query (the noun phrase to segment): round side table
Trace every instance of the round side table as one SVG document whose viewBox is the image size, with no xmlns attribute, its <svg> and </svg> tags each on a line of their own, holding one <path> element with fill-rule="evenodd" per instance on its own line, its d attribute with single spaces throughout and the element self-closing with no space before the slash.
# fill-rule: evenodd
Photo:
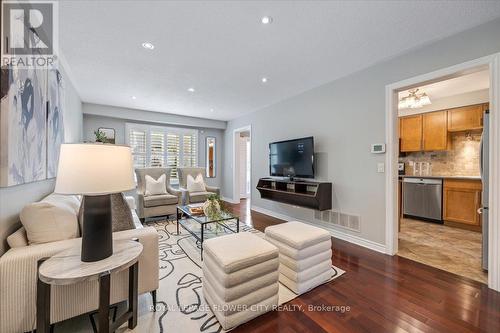
<svg viewBox="0 0 500 333">
<path fill-rule="evenodd" d="M 128 328 L 133 329 L 137 324 L 138 280 L 138 258 L 144 247 L 137 241 L 124 240 L 113 242 L 113 255 L 97 262 L 81 262 L 81 250 L 80 246 L 63 251 L 49 258 L 41 259 L 38 263 L 37 302 L 37 333 L 50 333 L 50 297 L 51 285 L 66 285 L 95 280 L 99 280 L 99 325 L 98 332 L 112 332 L 128 320 Z M 114 322 L 110 323 L 109 317 L 110 295 L 110 275 L 128 268 L 129 272 L 129 283 L 128 310 Z"/>
</svg>

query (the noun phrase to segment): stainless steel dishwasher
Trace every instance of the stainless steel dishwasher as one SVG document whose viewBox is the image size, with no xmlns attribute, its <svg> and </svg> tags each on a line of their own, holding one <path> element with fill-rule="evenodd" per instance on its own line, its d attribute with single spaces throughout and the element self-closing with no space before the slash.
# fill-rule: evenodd
<svg viewBox="0 0 500 333">
<path fill-rule="evenodd" d="M 403 214 L 404 216 L 416 218 L 439 223 L 443 223 L 442 218 L 442 192 L 443 180 L 435 178 L 403 178 Z"/>
</svg>

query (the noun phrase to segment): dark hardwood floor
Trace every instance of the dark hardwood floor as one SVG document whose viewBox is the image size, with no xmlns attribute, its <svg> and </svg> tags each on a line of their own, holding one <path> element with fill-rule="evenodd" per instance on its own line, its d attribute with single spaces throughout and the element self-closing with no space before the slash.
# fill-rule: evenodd
<svg viewBox="0 0 500 333">
<path fill-rule="evenodd" d="M 288 303 L 287 311 L 273 311 L 257 318 L 235 329 L 234 332 L 500 332 L 500 293 L 491 290 L 484 284 L 400 257 L 386 255 L 366 249 L 338 239 L 333 238 L 333 264 L 346 271 L 344 275 L 297 298 Z M 226 205 L 241 217 L 241 221 L 248 224 L 261 231 L 267 226 L 284 222 L 284 221 L 250 210 L 248 203 L 244 201 L 238 205 Z M 309 306 L 343 306 L 347 311 L 311 311 Z"/>
</svg>

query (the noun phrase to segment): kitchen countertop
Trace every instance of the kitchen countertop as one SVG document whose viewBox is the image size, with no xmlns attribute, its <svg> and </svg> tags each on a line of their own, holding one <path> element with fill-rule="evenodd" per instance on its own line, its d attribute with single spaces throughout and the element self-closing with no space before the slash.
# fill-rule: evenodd
<svg viewBox="0 0 500 333">
<path fill-rule="evenodd" d="M 479 176 L 441 176 L 437 175 L 425 176 L 402 175 L 399 175 L 399 178 L 424 178 L 443 179 L 456 179 L 475 180 L 481 180 L 481 177 Z"/>
</svg>

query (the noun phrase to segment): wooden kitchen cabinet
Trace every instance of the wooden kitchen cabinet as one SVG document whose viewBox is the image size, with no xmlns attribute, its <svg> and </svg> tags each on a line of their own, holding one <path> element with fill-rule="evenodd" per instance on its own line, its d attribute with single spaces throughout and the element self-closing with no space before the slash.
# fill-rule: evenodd
<svg viewBox="0 0 500 333">
<path fill-rule="evenodd" d="M 454 179 L 444 179 L 443 200 L 443 219 L 445 223 L 450 222 L 454 226 L 461 226 L 478 231 L 480 231 L 481 223 L 481 216 L 477 211 L 481 206 L 481 194 L 482 186 L 480 180 Z"/>
<path fill-rule="evenodd" d="M 437 112 L 432 112 L 423 114 L 422 127 L 423 131 L 422 146 L 424 151 L 433 151 L 444 150 L 448 149 L 448 141 L 447 118 L 447 111 L 439 111 Z"/>
<path fill-rule="evenodd" d="M 450 109 L 448 111 L 448 131 L 453 132 L 459 131 L 476 130 L 482 129 L 483 125 L 483 115 L 484 111 L 488 108 L 488 103 L 473 105 Z"/>
<path fill-rule="evenodd" d="M 404 117 L 399 118 L 400 152 L 413 152 L 422 150 L 422 115 L 421 114 L 417 115 Z"/>
</svg>

